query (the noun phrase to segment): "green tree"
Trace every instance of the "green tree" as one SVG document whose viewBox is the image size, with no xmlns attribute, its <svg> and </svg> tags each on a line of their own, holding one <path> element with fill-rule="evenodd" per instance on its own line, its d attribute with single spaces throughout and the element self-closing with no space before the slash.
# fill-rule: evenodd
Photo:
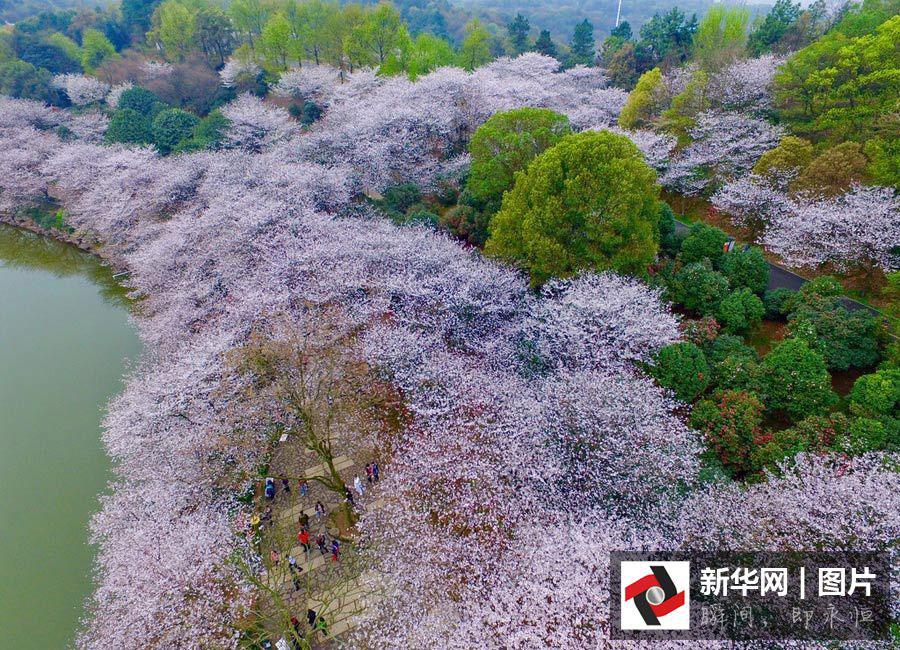
<svg viewBox="0 0 900 650">
<path fill-rule="evenodd" d="M 166 0 L 157 8 L 152 17 L 153 28 L 147 35 L 148 40 L 161 46 L 168 60 L 182 62 L 194 48 L 196 27 L 195 16 L 191 11 L 178 0 Z"/>
<path fill-rule="evenodd" d="M 720 229 L 701 222 L 698 222 L 692 225 L 688 235 L 684 240 L 681 247 L 680 258 L 684 264 L 689 264 L 707 259 L 717 268 L 724 253 L 724 247 L 728 239 L 728 235 Z"/>
<path fill-rule="evenodd" d="M 900 190 L 900 137 L 876 137 L 868 140 L 865 145 L 864 151 L 870 162 L 866 172 L 873 184 L 894 188 Z"/>
<path fill-rule="evenodd" d="M 467 23 L 465 30 L 466 34 L 460 49 L 458 58 L 460 67 L 471 71 L 491 61 L 492 57 L 490 49 L 490 34 L 476 18 Z"/>
<path fill-rule="evenodd" d="M 750 34 L 748 38 L 747 47 L 750 54 L 757 57 L 764 53 L 772 51 L 799 19 L 801 14 L 801 8 L 799 3 L 795 4 L 789 0 L 777 0 L 765 18 Z"/>
<path fill-rule="evenodd" d="M 691 77 L 682 92 L 672 98 L 670 107 L 661 113 L 660 128 L 676 136 L 680 146 L 687 146 L 691 140 L 689 132 L 696 124 L 696 116 L 709 108 L 706 90 L 708 85 L 708 76 L 703 70 L 697 70 Z"/>
<path fill-rule="evenodd" d="M 130 109 L 135 111 L 148 118 L 152 119 L 159 110 L 165 109 L 165 104 L 153 93 L 139 86 L 136 86 L 123 92 L 120 96 L 117 108 L 121 110 L 124 109 Z"/>
<path fill-rule="evenodd" d="M 764 358 L 761 367 L 765 396 L 765 403 L 769 409 L 782 410 L 796 422 L 808 416 L 823 412 L 837 401 L 837 396 L 832 392 L 830 378 L 824 360 L 821 355 L 811 348 L 806 341 L 796 338 L 789 338 L 777 344 Z"/>
<path fill-rule="evenodd" d="M 880 357 L 878 338 L 879 324 L 875 316 L 863 310 L 848 311 L 836 297 L 801 296 L 800 300 L 793 307 L 788 317 L 789 329 L 791 334 L 806 341 L 823 356 L 829 369 L 846 370 L 852 367 L 863 368 L 869 367 L 877 363 Z"/>
<path fill-rule="evenodd" d="M 807 140 L 793 136 L 784 136 L 776 147 L 764 153 L 753 167 L 754 173 L 765 177 L 773 182 L 779 183 L 785 178 L 793 178 L 802 171 L 813 161 L 813 145 Z"/>
<path fill-rule="evenodd" d="M 197 42 L 206 59 L 210 64 L 219 67 L 224 65 L 226 56 L 233 50 L 233 27 L 230 21 L 221 8 L 214 6 L 205 6 L 200 9 L 195 18 L 195 34 Z"/>
<path fill-rule="evenodd" d="M 760 439 L 761 443 L 754 452 L 754 461 L 757 466 L 771 469 L 800 453 L 809 452 L 821 452 L 831 449 L 844 448 L 849 437 L 850 420 L 840 412 L 827 415 L 811 415 L 790 428 L 765 434 Z"/>
<path fill-rule="evenodd" d="M 379 73 L 385 75 L 392 75 L 406 73 L 412 81 L 440 67 L 453 65 L 455 54 L 450 43 L 443 39 L 428 33 L 421 33 L 408 46 L 403 48 L 399 56 L 391 55 L 380 68 Z"/>
<path fill-rule="evenodd" d="M 162 154 L 168 154 L 183 141 L 192 137 L 195 129 L 199 122 L 199 118 L 189 112 L 175 108 L 162 111 L 153 119 L 151 129 L 153 142 Z"/>
<path fill-rule="evenodd" d="M 151 16 L 156 6 L 160 4 L 161 0 L 122 0 L 121 5 L 121 12 L 123 21 L 130 29 L 139 31 L 143 33 L 149 29 L 150 25 Z"/>
<path fill-rule="evenodd" d="M 569 65 L 573 66 L 577 65 L 594 66 L 596 55 L 596 47 L 593 33 L 594 29 L 592 24 L 589 20 L 585 19 L 575 27 L 570 50 Z"/>
<path fill-rule="evenodd" d="M 475 131 L 469 145 L 472 162 L 467 184 L 469 191 L 493 213 L 499 209 L 503 194 L 513 186 L 516 173 L 522 171 L 539 155 L 571 132 L 568 118 L 548 109 L 523 108 L 496 113 Z"/>
<path fill-rule="evenodd" d="M 877 26 L 875 32 L 856 37 L 849 37 L 839 31 L 833 31 L 793 55 L 781 68 L 775 79 L 776 99 L 780 109 L 780 118 L 797 134 L 816 140 L 825 140 L 836 143 L 848 140 L 864 141 L 887 129 L 889 133 L 896 116 L 896 98 L 900 93 L 900 77 L 897 73 L 896 43 L 900 41 L 900 14 Z"/>
<path fill-rule="evenodd" d="M 103 63 L 118 56 L 112 43 L 108 40 L 104 34 L 94 29 L 88 29 L 83 32 L 82 49 L 82 66 L 86 72 L 93 72 Z"/>
<path fill-rule="evenodd" d="M 661 111 L 666 100 L 666 91 L 660 68 L 655 68 L 642 74 L 636 85 L 629 95 L 618 119 L 619 126 L 624 129 L 632 129 L 648 125 Z"/>
<path fill-rule="evenodd" d="M 638 47 L 639 58 L 644 59 L 647 63 L 643 69 L 648 69 L 660 65 L 667 70 L 677 66 L 688 58 L 695 33 L 697 29 L 697 17 L 693 14 L 689 20 L 676 6 L 664 14 L 657 13 L 641 27 L 640 34 L 641 40 Z"/>
<path fill-rule="evenodd" d="M 850 409 L 853 414 L 868 417 L 897 416 L 900 408 L 900 368 L 888 367 L 873 373 L 859 377 L 854 384 L 850 394 Z"/>
<path fill-rule="evenodd" d="M 828 149 L 815 158 L 797 177 L 790 185 L 792 191 L 809 193 L 821 196 L 834 196 L 844 193 L 855 183 L 860 183 L 866 180 L 868 160 L 859 144 L 854 142 L 844 142 Z"/>
<path fill-rule="evenodd" d="M 728 280 L 719 273 L 713 270 L 707 259 L 703 261 L 691 263 L 684 266 L 678 271 L 669 283 L 668 292 L 669 299 L 687 309 L 702 315 L 710 315 L 715 314 L 723 298 L 728 291 Z"/>
<path fill-rule="evenodd" d="M 122 143 L 143 145 L 151 143 L 152 137 L 150 122 L 146 116 L 130 108 L 124 108 L 114 112 L 110 120 L 105 136 L 107 143 Z"/>
<path fill-rule="evenodd" d="M 717 321 L 722 325 L 726 332 L 733 333 L 742 333 L 758 325 L 762 319 L 765 310 L 761 299 L 748 288 L 741 288 L 733 291 L 723 298 L 716 313 Z"/>
<path fill-rule="evenodd" d="M 63 100 L 53 86 L 51 73 L 45 69 L 40 69 L 29 63 L 18 60 L 14 60 L 0 64 L 0 93 L 15 98 L 30 99 L 57 105 Z"/>
<path fill-rule="evenodd" d="M 655 173 L 646 164 L 641 153 L 627 137 L 604 131 L 569 135 L 535 159 L 516 179 L 514 187 L 504 196 L 501 209 L 491 221 L 491 235 L 485 247 L 486 253 L 520 264 L 530 272 L 533 286 L 540 285 L 552 276 L 569 276 L 583 269 L 613 269 L 619 272 L 642 275 L 657 253 L 658 190 Z"/>
<path fill-rule="evenodd" d="M 287 69 L 289 61 L 302 62 L 303 49 L 299 39 L 285 15 L 279 12 L 271 15 L 262 29 L 258 40 L 257 49 L 262 54 L 267 70 L 279 72 Z"/>
<path fill-rule="evenodd" d="M 549 57 L 556 58 L 558 54 L 556 45 L 552 39 L 550 31 L 545 29 L 540 31 L 539 35 L 535 42 L 534 47 L 535 51 L 541 54 Z"/>
<path fill-rule="evenodd" d="M 707 444 L 725 468 L 732 476 L 741 477 L 758 469 L 754 462 L 754 450 L 761 433 L 763 406 L 756 394 L 750 392 L 728 390 L 716 392 L 712 399 L 702 400 L 695 405 L 691 417 L 691 426 L 703 433 Z"/>
<path fill-rule="evenodd" d="M 721 4 L 713 4 L 708 10 L 698 27 L 693 39 L 694 56 L 701 69 L 711 73 L 719 71 L 744 53 L 750 14 L 746 7 Z"/>
<path fill-rule="evenodd" d="M 232 0 L 228 6 L 228 13 L 236 30 L 246 36 L 251 49 L 255 47 L 255 40 L 261 33 L 267 21 L 271 11 L 271 4 L 263 0 Z"/>
<path fill-rule="evenodd" d="M 604 50 L 603 59 L 607 75 L 612 86 L 628 90 L 633 88 L 638 78 L 638 65 L 635 46 L 632 42 L 626 42 L 614 50 Z"/>
<path fill-rule="evenodd" d="M 517 55 L 529 50 L 528 38 L 530 30 L 530 25 L 528 19 L 520 13 L 517 13 L 515 17 L 506 27 L 512 55 Z"/>
<path fill-rule="evenodd" d="M 770 268 L 761 249 L 757 247 L 751 247 L 745 251 L 732 250 L 722 256 L 719 266 L 722 273 L 728 278 L 730 286 L 734 289 L 745 287 L 758 295 L 763 295 L 768 285 L 770 273 Z"/>
<path fill-rule="evenodd" d="M 353 29 L 349 37 L 349 42 L 351 50 L 356 53 L 357 61 L 371 62 L 380 66 L 391 54 L 396 55 L 399 49 L 408 45 L 409 35 L 397 9 L 389 3 L 382 3 L 366 13 L 365 18 L 362 23 Z"/>
<path fill-rule="evenodd" d="M 706 390 L 710 382 L 710 373 L 708 365 L 702 351 L 695 344 L 687 342 L 679 342 L 664 347 L 657 353 L 651 373 L 661 385 L 672 390 L 680 400 L 690 403 Z"/>
</svg>

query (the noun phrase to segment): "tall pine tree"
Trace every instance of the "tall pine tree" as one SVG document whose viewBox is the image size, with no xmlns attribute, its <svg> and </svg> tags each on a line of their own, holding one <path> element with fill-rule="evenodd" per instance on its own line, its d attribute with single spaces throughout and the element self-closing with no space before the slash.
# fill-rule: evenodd
<svg viewBox="0 0 900 650">
<path fill-rule="evenodd" d="M 528 36 L 530 29 L 530 25 L 528 19 L 520 13 L 517 13 L 516 18 L 506 26 L 512 54 L 517 55 L 525 52 L 528 48 Z"/>
<path fill-rule="evenodd" d="M 586 19 L 575 27 L 570 54 L 570 66 L 578 65 L 593 66 L 595 61 L 595 41 L 593 33 L 594 29 L 592 23 Z"/>
<path fill-rule="evenodd" d="M 549 30 L 545 29 L 541 31 L 539 36 L 535 42 L 534 47 L 535 51 L 543 55 L 555 58 L 557 57 L 557 48 L 551 37 Z"/>
</svg>

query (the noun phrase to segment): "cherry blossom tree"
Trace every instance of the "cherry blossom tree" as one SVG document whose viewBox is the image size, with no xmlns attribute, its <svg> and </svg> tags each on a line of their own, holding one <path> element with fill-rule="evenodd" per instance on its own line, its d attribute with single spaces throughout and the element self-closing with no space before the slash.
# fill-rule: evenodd
<svg viewBox="0 0 900 650">
<path fill-rule="evenodd" d="M 222 108 L 221 112 L 229 121 L 229 126 L 226 132 L 226 141 L 228 146 L 244 148 L 253 151 L 259 151 L 278 142 L 288 139 L 297 128 L 286 111 L 280 108 L 266 104 L 263 100 L 246 92 Z"/>
<path fill-rule="evenodd" d="M 253 61 L 236 58 L 229 58 L 219 73 L 222 85 L 226 87 L 231 87 L 235 86 L 238 80 L 243 77 L 255 77 L 262 70 Z"/>
<path fill-rule="evenodd" d="M 770 226 L 790 217 L 794 206 L 790 199 L 785 193 L 773 188 L 767 180 L 754 174 L 750 174 L 724 184 L 711 197 L 712 204 L 719 210 L 728 214 L 734 224 L 749 231 L 754 241 L 759 241 Z"/>
<path fill-rule="evenodd" d="M 124 82 L 112 86 L 106 98 L 107 105 L 114 109 L 118 108 L 118 104 L 122 93 L 134 87 L 134 84 L 130 82 Z"/>
<path fill-rule="evenodd" d="M 64 91 L 71 102 L 76 105 L 81 106 L 103 101 L 111 89 L 109 85 L 91 76 L 72 73 L 54 76 L 53 85 Z"/>
<path fill-rule="evenodd" d="M 771 86 L 778 68 L 786 59 L 772 54 L 767 54 L 755 59 L 739 59 L 710 77 L 706 95 L 715 106 L 731 111 L 743 111 L 759 115 L 771 107 L 772 103 Z"/>
</svg>

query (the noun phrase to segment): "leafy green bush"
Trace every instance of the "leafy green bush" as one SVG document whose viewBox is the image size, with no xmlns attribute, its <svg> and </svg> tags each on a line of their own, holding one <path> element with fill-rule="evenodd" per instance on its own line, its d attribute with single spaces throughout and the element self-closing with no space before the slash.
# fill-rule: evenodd
<svg viewBox="0 0 900 650">
<path fill-rule="evenodd" d="M 829 449 L 839 448 L 843 449 L 847 447 L 850 428 L 850 420 L 840 412 L 828 415 L 813 415 L 806 418 L 791 428 L 764 434 L 758 439 L 759 445 L 754 453 L 754 464 L 758 467 L 774 468 L 777 464 L 802 452 L 819 452 Z"/>
<path fill-rule="evenodd" d="M 830 378 L 824 360 L 820 354 L 811 348 L 805 340 L 790 337 L 776 345 L 764 358 L 761 365 L 761 379 L 764 401 L 769 410 L 783 410 L 793 421 L 799 421 L 808 416 L 824 411 L 838 400 L 831 388 Z"/>
<path fill-rule="evenodd" d="M 734 250 L 723 255 L 719 267 L 721 272 L 728 278 L 730 286 L 734 289 L 745 287 L 758 295 L 763 295 L 769 282 L 770 268 L 760 248 L 752 247 L 745 251 Z"/>
<path fill-rule="evenodd" d="M 193 137 L 194 130 L 200 121 L 195 115 L 180 109 L 169 109 L 159 112 L 152 122 L 151 129 L 154 143 L 162 154 L 168 154 L 182 142 Z"/>
<path fill-rule="evenodd" d="M 422 196 L 420 188 L 413 183 L 404 183 L 391 186 L 385 189 L 382 195 L 381 203 L 384 208 L 405 214 L 410 207 L 421 202 Z"/>
<path fill-rule="evenodd" d="M 156 114 L 165 108 L 165 104 L 153 93 L 138 86 L 136 86 L 121 93 L 117 106 L 119 110 L 129 109 L 133 110 L 150 119 L 154 118 Z"/>
<path fill-rule="evenodd" d="M 668 203 L 660 201 L 659 218 L 660 251 L 667 256 L 674 258 L 680 251 L 685 235 L 677 231 L 675 215 Z"/>
<path fill-rule="evenodd" d="M 754 393 L 728 390 L 716 392 L 712 399 L 703 399 L 695 405 L 691 418 L 691 426 L 704 434 L 706 441 L 726 470 L 733 476 L 739 476 L 754 471 L 753 453 L 756 441 L 761 432 L 763 405 Z"/>
<path fill-rule="evenodd" d="M 726 332 L 733 333 L 744 332 L 758 325 L 764 314 L 764 307 L 762 301 L 749 288 L 741 288 L 730 293 L 722 300 L 717 311 L 717 320 L 722 325 Z"/>
<path fill-rule="evenodd" d="M 148 118 L 135 110 L 128 108 L 114 111 L 105 134 L 105 139 L 107 143 L 149 144 L 152 140 L 151 126 Z"/>
<path fill-rule="evenodd" d="M 864 310 L 849 311 L 835 298 L 820 298 L 816 296 L 801 296 L 788 317 L 790 335 L 807 340 L 811 347 L 821 353 L 830 369 L 846 370 L 852 367 L 867 368 L 877 363 L 880 358 L 880 346 L 878 338 L 879 322 L 875 316 Z"/>
<path fill-rule="evenodd" d="M 885 368 L 877 372 L 861 376 L 855 382 L 850 395 L 850 410 L 855 414 L 863 416 L 875 417 L 896 414 L 900 404 L 900 368 Z"/>
<path fill-rule="evenodd" d="M 710 374 L 708 365 L 700 348 L 689 342 L 680 342 L 663 347 L 657 354 L 651 373 L 661 385 L 672 390 L 679 399 L 686 402 L 693 402 L 710 384 Z"/>
<path fill-rule="evenodd" d="M 671 300 L 687 309 L 703 315 L 710 315 L 717 311 L 722 300 L 728 291 L 728 281 L 724 276 L 713 270 L 708 262 L 696 262 L 682 267 L 670 281 L 668 295 Z"/>
<path fill-rule="evenodd" d="M 681 261 L 685 264 L 689 264 L 707 259 L 716 267 L 724 254 L 724 246 L 728 239 L 728 235 L 721 229 L 699 222 L 692 226 L 689 233 L 682 243 L 680 254 Z"/>
<path fill-rule="evenodd" d="M 900 418 L 884 417 L 880 419 L 860 417 L 854 420 L 850 426 L 848 450 L 850 453 L 857 454 L 873 451 L 895 451 L 900 450 Z"/>
<path fill-rule="evenodd" d="M 789 312 L 789 307 L 794 296 L 797 292 L 793 290 L 785 288 L 777 288 L 777 289 L 766 291 L 763 298 L 763 302 L 765 310 L 765 318 L 771 320 L 785 320 Z"/>
</svg>

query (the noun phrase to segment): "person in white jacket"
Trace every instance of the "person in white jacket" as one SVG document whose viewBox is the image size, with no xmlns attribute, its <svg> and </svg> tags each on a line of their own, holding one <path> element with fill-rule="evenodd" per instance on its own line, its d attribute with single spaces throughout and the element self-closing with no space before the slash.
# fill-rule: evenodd
<svg viewBox="0 0 900 650">
<path fill-rule="evenodd" d="M 361 497 L 364 493 L 364 488 L 361 480 L 359 476 L 360 475 L 356 475 L 353 482 L 354 488 Z"/>
</svg>

